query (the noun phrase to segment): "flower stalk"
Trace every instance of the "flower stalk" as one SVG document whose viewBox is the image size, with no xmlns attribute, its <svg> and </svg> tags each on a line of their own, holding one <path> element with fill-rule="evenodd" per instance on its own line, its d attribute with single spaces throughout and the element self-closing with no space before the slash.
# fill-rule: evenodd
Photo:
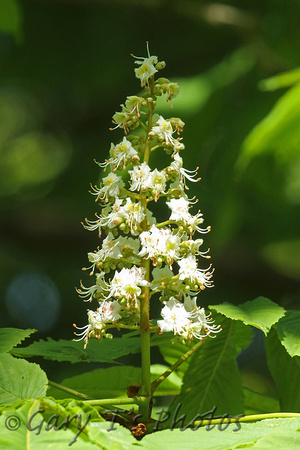
<svg viewBox="0 0 300 450">
<path fill-rule="evenodd" d="M 198 257 L 209 258 L 207 252 L 198 250 L 203 243 L 202 239 L 192 239 L 195 233 L 205 234 L 210 231 L 210 227 L 202 228 L 203 218 L 199 210 L 194 215 L 189 211 L 196 202 L 186 196 L 187 182 L 198 182 L 197 171 L 184 169 L 180 152 L 185 149 L 180 137 L 184 124 L 181 119 L 174 117 L 167 119 L 155 113 L 157 97 L 165 95 L 167 101 L 173 100 L 179 92 L 179 86 L 165 78 L 155 78 L 157 73 L 166 65 L 155 56 L 151 56 L 147 45 L 148 57 L 135 57 L 137 66 L 135 73 L 145 91 L 139 96 L 129 96 L 121 106 L 121 110 L 113 115 L 113 130 L 122 129 L 125 135 L 118 145 L 111 144 L 110 157 L 97 164 L 106 173 L 100 185 L 92 186 L 91 193 L 101 205 L 101 212 L 96 214 L 96 220 L 86 220 L 84 227 L 90 231 L 97 231 L 102 240 L 102 247 L 88 254 L 91 272 L 96 278 L 95 284 L 89 287 L 82 285 L 77 291 L 85 301 L 95 302 L 99 305 L 96 310 L 88 310 L 88 325 L 77 327 L 76 340 L 83 339 L 86 347 L 89 338 L 94 337 L 100 340 L 114 337 L 107 331 L 113 328 L 131 330 L 139 329 L 141 338 L 141 358 L 142 374 L 137 403 L 144 423 L 149 422 L 151 410 L 151 398 L 157 386 L 198 348 L 206 336 L 216 333 L 220 330 L 198 305 L 195 297 L 206 288 L 212 287 L 212 267 L 198 268 Z M 189 342 L 195 340 L 199 341 L 167 371 L 151 384 L 150 332 L 173 332 L 175 338 Z M 170 165 L 160 169 L 150 167 L 150 157 L 154 150 L 164 152 L 171 158 Z M 158 223 L 151 210 L 151 203 L 164 201 L 171 212 Z M 153 301 L 161 303 L 161 318 L 157 320 L 150 319 L 151 305 Z M 128 172 L 130 180 L 124 176 L 124 171 Z M 141 133 L 133 132 L 140 127 Z"/>
</svg>

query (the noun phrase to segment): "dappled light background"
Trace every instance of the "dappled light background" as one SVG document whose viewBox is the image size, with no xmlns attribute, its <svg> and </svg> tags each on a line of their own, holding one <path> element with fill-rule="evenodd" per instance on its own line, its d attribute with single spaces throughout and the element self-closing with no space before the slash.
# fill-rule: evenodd
<svg viewBox="0 0 300 450">
<path fill-rule="evenodd" d="M 261 81 L 300 66 L 299 41 L 300 2 L 296 1 L 253 0 L 225 1 L 106 0 L 0 0 L 0 256 L 1 326 L 37 328 L 40 337 L 73 339 L 73 321 L 79 326 L 86 325 L 86 306 L 74 292 L 81 279 L 89 286 L 89 274 L 80 270 L 87 264 L 87 252 L 95 249 L 99 242 L 97 234 L 85 231 L 80 223 L 86 216 L 91 220 L 98 208 L 89 192 L 89 184 L 100 182 L 99 168 L 92 160 L 103 161 L 108 153 L 111 142 L 118 143 L 123 136 L 119 130 L 109 131 L 112 116 L 129 95 L 138 94 L 139 84 L 133 73 L 134 61 L 130 54 L 146 57 L 146 40 L 150 43 L 150 52 L 168 63 L 163 75 L 180 84 L 182 93 L 174 100 L 172 109 L 169 103 L 160 105 L 161 115 L 181 117 L 186 124 L 183 135 L 186 148 L 183 153 L 184 167 L 191 170 L 198 166 L 201 182 L 190 187 L 189 196 L 197 195 L 207 225 L 213 228 L 205 240 L 211 250 L 215 287 L 200 294 L 198 301 L 203 306 L 229 301 L 238 304 L 262 295 L 289 309 L 300 309 L 300 101 L 299 86 L 286 83 L 271 87 Z M 252 353 L 263 354 L 263 342 L 258 334 L 256 347 L 251 347 L 241 361 L 251 361 Z M 155 154 L 151 163 L 160 165 L 161 155 Z"/>
</svg>

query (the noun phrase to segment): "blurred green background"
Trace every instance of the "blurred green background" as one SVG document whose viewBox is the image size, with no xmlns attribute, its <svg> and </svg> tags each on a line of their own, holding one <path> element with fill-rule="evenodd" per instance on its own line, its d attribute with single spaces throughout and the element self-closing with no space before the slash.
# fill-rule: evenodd
<svg viewBox="0 0 300 450">
<path fill-rule="evenodd" d="M 181 95 L 174 100 L 172 111 L 169 103 L 161 107 L 162 115 L 181 117 L 186 124 L 183 136 L 186 149 L 183 154 L 185 168 L 192 169 L 199 165 L 200 184 L 190 186 L 190 196 L 197 195 L 207 225 L 212 225 L 212 231 L 204 240 L 211 250 L 215 287 L 202 293 L 198 301 L 203 306 L 227 301 L 241 303 L 262 295 L 289 309 L 298 309 L 300 296 L 300 73 L 297 69 L 300 64 L 300 2 L 296 0 L 243 0 L 213 2 L 192 0 L 0 0 L 0 254 L 1 326 L 37 328 L 41 337 L 73 339 L 72 322 L 82 327 L 86 322 L 86 306 L 74 292 L 81 278 L 86 286 L 93 283 L 80 269 L 87 264 L 87 253 L 99 245 L 97 234 L 85 231 L 80 222 L 86 217 L 92 219 L 97 209 L 89 190 L 89 183 L 99 181 L 99 168 L 92 159 L 104 160 L 112 142 L 117 143 L 123 138 L 120 130 L 109 131 L 112 116 L 126 97 L 139 93 L 139 83 L 133 74 L 134 64 L 131 55 L 146 56 L 146 41 L 150 41 L 150 51 L 168 64 L 162 75 L 181 84 Z M 260 81 L 290 71 L 289 75 L 264 83 Z"/>
</svg>

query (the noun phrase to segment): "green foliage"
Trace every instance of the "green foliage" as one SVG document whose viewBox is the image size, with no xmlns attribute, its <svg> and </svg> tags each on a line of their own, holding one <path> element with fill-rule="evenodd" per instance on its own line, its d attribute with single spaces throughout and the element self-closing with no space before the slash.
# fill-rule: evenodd
<svg viewBox="0 0 300 450">
<path fill-rule="evenodd" d="M 243 389 L 244 399 L 244 406 L 246 415 L 253 414 L 263 414 L 267 412 L 272 413 L 280 411 L 280 407 L 278 399 L 256 392 L 246 388 Z"/>
<path fill-rule="evenodd" d="M 284 315 L 285 311 L 284 309 L 265 297 L 260 297 L 250 302 L 249 301 L 241 305 L 236 306 L 226 302 L 220 305 L 212 306 L 210 308 L 234 320 L 241 320 L 245 324 L 254 326 L 262 330 L 266 335 L 271 327 L 273 325 Z"/>
<path fill-rule="evenodd" d="M 125 366 L 111 367 L 104 369 L 98 369 L 75 376 L 66 378 L 62 380 L 61 384 L 66 387 L 82 393 L 92 398 L 100 398 L 98 399 L 125 397 L 128 386 L 133 385 L 139 385 L 141 378 L 141 370 L 139 367 Z M 158 388 L 156 392 L 157 396 L 175 395 L 179 393 L 181 384 L 181 380 L 177 375 L 173 373 Z M 151 366 L 151 375 L 152 381 L 167 369 L 167 366 L 156 364 Z M 65 393 L 57 388 L 49 386 L 47 394 L 59 399 L 65 397 Z"/>
<path fill-rule="evenodd" d="M 1 328 L 0 331 L 0 353 L 7 352 L 8 352 L 14 347 L 20 343 L 26 338 L 36 331 L 37 330 L 26 329 L 28 330 L 23 330 L 12 328 Z"/>
<path fill-rule="evenodd" d="M 0 404 L 10 404 L 22 399 L 33 398 L 46 395 L 47 383 L 48 381 L 45 372 L 41 370 L 39 366 L 20 359 L 14 359 L 11 355 L 0 353 Z"/>
<path fill-rule="evenodd" d="M 282 319 L 279 320 L 277 327 L 278 336 L 282 344 L 290 355 L 291 356 L 300 356 L 300 344 L 299 346 L 300 338 L 300 311 L 295 311 L 289 310 Z"/>
<path fill-rule="evenodd" d="M 183 431 L 177 430 L 167 430 L 147 436 L 142 440 L 142 444 L 145 448 L 153 450 L 162 447 L 167 450 L 176 448 L 193 449 L 211 449 L 215 450 L 226 449 L 232 449 L 248 447 L 260 449 L 267 448 L 282 448 L 295 449 L 299 448 L 300 442 L 300 418 L 293 418 L 291 419 L 275 419 L 263 420 L 254 424 L 248 424 L 240 423 L 241 429 L 237 431 L 237 425 L 233 424 L 228 426 L 225 419 L 223 424 L 200 428 L 196 431 L 188 430 Z"/>
<path fill-rule="evenodd" d="M 289 411 L 300 412 L 300 392 L 299 388 L 300 382 L 300 357 L 298 356 L 291 357 L 281 343 L 275 330 L 272 330 L 266 339 L 266 351 L 268 364 L 273 378 L 275 382 L 282 412 L 283 411 Z"/>
<path fill-rule="evenodd" d="M 251 339 L 251 330 L 245 326 L 226 319 L 222 323 L 222 330 L 215 339 L 207 339 L 204 345 L 198 349 L 192 357 L 183 378 L 183 383 L 180 395 L 175 398 L 170 408 L 171 415 L 181 404 L 179 415 L 186 414 L 187 421 L 192 420 L 196 415 L 205 413 L 216 406 L 218 414 L 238 414 L 244 411 L 243 403 L 242 380 L 236 362 L 236 358 L 241 346 L 246 347 Z"/>
<path fill-rule="evenodd" d="M 227 303 L 211 307 L 220 313 L 216 318 L 223 328 L 214 339 L 208 338 L 180 368 L 157 387 L 156 397 L 176 395 L 169 409 L 156 407 L 153 411 L 151 428 L 165 429 L 145 437 L 138 442 L 124 426 L 110 422 L 113 405 L 107 404 L 105 399 L 114 397 L 117 404 L 115 412 L 123 424 L 133 421 L 135 414 L 124 396 L 129 385 L 139 385 L 141 374 L 140 367 L 121 366 L 98 369 L 64 379 L 62 385 L 76 396 L 76 392 L 93 398 L 102 399 L 102 407 L 88 400 L 64 399 L 65 394 L 58 390 L 59 385 L 49 387 L 47 393 L 57 398 L 46 397 L 47 377 L 39 366 L 5 353 L 0 354 L 1 369 L 0 374 L 1 385 L 0 398 L 2 404 L 0 422 L 3 429 L 0 439 L 0 446 L 22 448 L 25 442 L 32 448 L 50 445 L 61 448 L 78 443 L 85 448 L 126 449 L 136 445 L 149 449 L 157 447 L 157 441 L 166 448 L 198 448 L 201 440 L 201 448 L 237 448 L 241 446 L 253 446 L 259 448 L 278 445 L 284 439 L 290 449 L 299 446 L 299 418 L 283 418 L 264 420 L 251 424 L 242 422 L 248 418 L 242 418 L 244 412 L 261 415 L 252 417 L 262 418 L 279 410 L 279 403 L 282 411 L 300 411 L 300 400 L 298 386 L 300 382 L 300 371 L 299 356 L 289 356 L 285 347 L 293 354 L 297 349 L 299 313 L 291 310 L 282 318 L 283 310 L 269 300 L 260 297 L 237 308 Z M 275 382 L 279 400 L 243 388 L 243 382 L 235 359 L 240 351 L 248 346 L 252 336 L 251 326 L 255 326 L 267 333 L 266 346 L 269 367 Z M 75 353 L 74 342 L 49 340 L 41 341 L 26 347 L 15 347 L 34 330 L 5 329 L 2 333 L 3 349 L 20 356 L 23 350 L 27 357 L 44 353 L 45 358 L 60 359 L 59 349 L 67 352 L 68 344 Z M 172 365 L 186 352 L 191 349 L 191 345 L 177 342 L 170 343 L 170 336 L 165 336 L 159 348 L 166 361 Z M 132 336 L 101 342 L 91 339 L 85 354 L 94 341 L 101 350 L 103 343 L 120 342 L 120 351 L 112 350 L 110 361 L 132 351 L 139 351 L 138 338 Z M 167 370 L 169 366 L 153 365 L 151 371 L 152 382 Z M 92 361 L 97 350 L 91 346 L 92 351 L 84 360 Z M 70 361 L 81 363 L 83 359 L 73 354 Z M 156 345 L 160 342 L 157 336 L 153 336 L 152 345 Z M 228 423 L 228 416 L 232 417 L 233 424 Z M 9 427 L 17 427 L 13 433 Z M 168 416 L 166 421 L 162 412 Z M 132 422 L 129 428 L 137 424 Z M 119 406 L 118 399 L 123 400 Z"/>
<path fill-rule="evenodd" d="M 173 411 L 182 399 L 179 415 L 198 410 L 196 402 L 211 411 L 210 399 L 226 413 L 265 414 L 283 411 L 300 412 L 299 395 L 299 238 L 300 170 L 299 147 L 300 90 L 299 47 L 299 2 L 240 1 L 228 7 L 222 3 L 176 1 L 167 3 L 160 0 L 137 2 L 96 2 L 23 2 L 15 0 L 0 0 L 1 116 L 1 192 L 3 223 L 0 249 L 3 297 L 14 274 L 32 268 L 51 274 L 63 299 L 62 318 L 68 314 L 77 324 L 83 313 L 70 294 L 86 249 L 86 239 L 77 223 L 90 213 L 82 186 L 90 182 L 90 165 L 82 159 L 107 157 L 110 141 L 102 136 L 110 125 L 104 118 L 105 109 L 111 111 L 128 81 L 125 74 L 129 53 L 142 54 L 145 39 L 150 39 L 150 48 L 168 58 L 168 69 L 180 82 L 182 95 L 174 101 L 174 110 L 182 112 L 186 127 L 187 168 L 193 169 L 198 165 L 204 191 L 202 209 L 213 228 L 210 238 L 218 280 L 209 300 L 210 304 L 226 302 L 211 308 L 228 319 L 213 316 L 217 324 L 223 319 L 222 330 L 214 340 L 207 339 L 200 349 L 158 387 L 154 395 L 177 395 L 169 411 Z M 70 395 L 49 386 L 47 394 L 58 398 L 46 398 L 46 375 L 37 365 L 18 358 L 44 357 L 42 368 L 64 369 L 63 385 L 96 398 L 123 396 L 129 384 L 139 384 L 139 369 L 133 366 L 141 346 L 136 337 L 99 342 L 91 339 L 85 351 L 81 344 L 66 340 L 47 339 L 26 347 L 18 345 L 34 330 L 3 329 L 0 341 L 0 397 L 3 401 L 0 419 L 0 448 L 69 448 L 70 444 L 79 448 L 126 449 L 130 447 L 215 449 L 242 448 L 299 448 L 300 417 L 262 420 L 246 417 L 251 423 L 230 424 L 225 430 L 226 422 L 200 427 L 197 431 L 176 429 L 151 433 L 138 442 L 125 427 L 116 423 L 114 431 L 107 431 L 111 423 L 102 417 L 103 409 L 78 400 L 58 400 Z M 268 367 L 275 383 L 275 395 L 261 393 L 260 385 L 248 390 L 235 358 L 251 339 L 252 326 L 264 331 Z M 174 341 L 164 334 L 152 338 L 154 360 L 157 345 L 167 365 L 173 365 L 193 344 Z M 77 419 L 63 430 L 47 429 L 46 424 L 53 414 L 59 415 L 58 423 L 78 412 L 84 422 L 91 413 L 90 420 L 78 437 Z M 2 309 L 2 325 L 38 328 L 35 323 L 22 323 L 24 312 L 11 303 L 11 314 Z M 127 355 L 128 364 L 90 371 L 87 362 L 114 364 Z M 283 309 L 260 298 L 253 302 L 242 303 L 258 295 L 263 284 L 264 293 L 287 310 L 283 317 Z M 27 430 L 27 421 L 40 407 L 46 411 L 35 416 L 34 427 L 43 421 L 42 430 Z M 156 421 L 160 403 L 166 411 L 170 399 L 155 398 L 152 418 Z M 71 333 L 63 321 L 52 337 L 68 339 Z M 11 414 L 21 419 L 19 430 L 11 431 L 7 427 Z M 153 365 L 152 379 L 164 372 L 167 366 Z M 166 26 L 177 32 L 166 36 Z M 156 33 L 148 34 L 155 22 Z M 189 198 L 195 194 L 192 185 Z M 57 241 L 61 246 L 58 258 Z M 266 375 L 266 384 L 273 381 Z M 212 392 L 205 384 L 205 376 Z"/>
<path fill-rule="evenodd" d="M 300 85 L 297 78 L 299 76 L 298 71 L 292 75 L 293 83 L 290 79 L 291 84 L 295 84 L 292 88 L 287 91 L 276 103 L 268 115 L 258 124 L 254 128 L 247 137 L 244 142 L 242 151 L 239 162 L 242 166 L 247 164 L 254 157 L 261 154 L 271 152 L 276 156 L 279 162 L 287 162 L 291 157 L 295 157 L 298 155 L 300 136 L 299 126 L 300 114 Z M 275 85 L 275 79 L 270 83 L 265 82 L 265 86 Z M 277 78 L 278 87 L 280 87 L 280 79 Z M 287 78 L 284 78 L 282 83 L 287 82 Z"/>
<path fill-rule="evenodd" d="M 99 342 L 96 340 L 92 340 L 85 350 L 83 347 L 82 342 L 78 342 L 63 340 L 55 341 L 50 338 L 45 341 L 43 340 L 35 342 L 27 347 L 15 349 L 13 351 L 13 355 L 23 357 L 42 356 L 46 359 L 61 361 L 70 361 L 71 363 L 86 362 L 99 362 L 114 363 L 117 358 L 132 353 L 136 353 L 140 351 L 140 338 L 135 337 L 131 338 L 115 338 L 112 340 L 106 339 L 101 342 L 101 354 L 99 354 Z"/>
</svg>

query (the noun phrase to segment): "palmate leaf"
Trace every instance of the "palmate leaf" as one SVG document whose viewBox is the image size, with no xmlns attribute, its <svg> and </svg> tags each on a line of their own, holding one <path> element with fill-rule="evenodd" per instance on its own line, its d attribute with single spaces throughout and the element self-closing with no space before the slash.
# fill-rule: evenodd
<svg viewBox="0 0 300 450">
<path fill-rule="evenodd" d="M 226 424 L 226 418 L 223 423 L 218 425 L 209 425 L 209 427 L 202 427 L 194 431 L 189 429 L 182 431 L 178 429 L 161 431 L 145 436 L 140 444 L 147 450 L 154 450 L 162 448 L 165 450 L 181 449 L 208 449 L 213 450 L 234 449 L 248 447 L 260 449 L 267 448 L 295 450 L 300 448 L 300 418 L 279 418 L 277 419 L 268 419 L 253 423 Z"/>
<path fill-rule="evenodd" d="M 104 339 L 100 342 L 96 339 L 90 339 L 85 350 L 83 341 L 78 342 L 69 340 L 63 340 L 55 341 L 49 337 L 47 340 L 40 340 L 26 347 L 12 349 L 11 353 L 15 356 L 27 358 L 35 356 L 41 356 L 46 359 L 60 361 L 68 361 L 72 363 L 83 362 L 103 362 L 112 364 L 116 363 L 115 360 L 125 355 L 139 353 L 141 350 L 141 344 L 140 337 L 126 337 L 125 334 L 122 338 Z M 151 346 L 155 346 L 162 342 L 169 342 L 174 336 L 167 332 L 165 336 L 158 336 L 154 335 L 151 339 Z"/>
<path fill-rule="evenodd" d="M 131 353 L 138 353 L 140 350 L 140 337 L 134 337 L 132 338 L 124 338 L 104 339 L 101 343 L 96 339 L 90 339 L 86 349 L 83 348 L 84 346 L 82 341 L 79 342 L 64 340 L 55 341 L 50 338 L 36 342 L 26 347 L 14 349 L 11 353 L 16 356 L 24 357 L 41 356 L 48 360 L 67 361 L 72 363 L 83 362 L 98 362 L 115 363 L 115 359 Z"/>
<path fill-rule="evenodd" d="M 36 331 L 35 329 L 27 329 L 25 330 L 13 328 L 0 328 L 0 353 L 7 352 L 11 350 L 12 348 L 16 346 L 26 338 Z"/>
<path fill-rule="evenodd" d="M 292 310 L 286 312 L 285 316 L 278 321 L 277 328 L 278 336 L 282 344 L 290 355 L 291 356 L 300 356 L 300 311 L 290 311 Z"/>
<path fill-rule="evenodd" d="M 210 306 L 209 308 L 218 312 L 233 320 L 239 320 L 247 325 L 251 325 L 262 330 L 266 335 L 273 324 L 274 325 L 285 314 L 285 310 L 270 300 L 264 297 L 259 297 L 254 300 L 246 302 L 238 306 L 225 302 L 219 305 Z"/>
<path fill-rule="evenodd" d="M 88 424 L 93 421 L 97 420 L 97 424 L 103 424 L 108 428 L 109 424 L 105 423 L 98 413 L 90 408 L 88 412 L 84 411 L 80 402 L 66 405 L 65 407 L 58 403 L 53 402 L 50 398 L 40 400 L 32 400 L 25 402 L 20 406 L 12 407 L 3 412 L 0 418 L 0 425 L 1 429 L 0 440 L 0 448 L 25 449 L 38 450 L 42 448 L 46 448 L 65 449 L 77 444 L 77 448 L 91 449 L 108 448 L 98 444 L 88 437 Z M 63 426 L 60 430 L 55 429 L 54 426 Z M 67 424 L 64 430 L 63 424 L 66 419 Z M 73 421 L 67 422 L 72 417 L 74 417 Z"/>
<path fill-rule="evenodd" d="M 281 344 L 278 338 L 278 336 L 275 330 L 271 330 L 265 341 L 266 352 L 268 365 L 275 383 L 282 411 L 291 412 L 300 412 L 300 357 L 298 356 L 291 357 L 286 350 Z"/>
<path fill-rule="evenodd" d="M 36 364 L 30 363 L 24 360 L 14 358 L 8 354 L 0 354 L 0 404 L 11 404 L 19 400 L 29 398 L 35 398 L 45 395 L 48 381 L 45 372 Z"/>
<path fill-rule="evenodd" d="M 191 358 L 189 366 L 185 373 L 182 387 L 181 394 L 175 398 L 170 408 L 171 417 L 175 415 L 177 409 L 177 418 L 184 414 L 186 415 L 185 422 L 193 420 L 197 414 L 204 414 L 216 408 L 215 415 L 224 414 L 235 415 L 244 413 L 243 400 L 242 380 L 237 366 L 236 357 L 242 341 L 244 346 L 248 345 L 252 336 L 251 329 L 242 324 L 225 319 L 222 323 L 222 330 L 214 339 L 208 338 L 202 347 L 197 350 Z M 235 341 L 239 341 L 239 346 L 236 345 Z"/>
</svg>

